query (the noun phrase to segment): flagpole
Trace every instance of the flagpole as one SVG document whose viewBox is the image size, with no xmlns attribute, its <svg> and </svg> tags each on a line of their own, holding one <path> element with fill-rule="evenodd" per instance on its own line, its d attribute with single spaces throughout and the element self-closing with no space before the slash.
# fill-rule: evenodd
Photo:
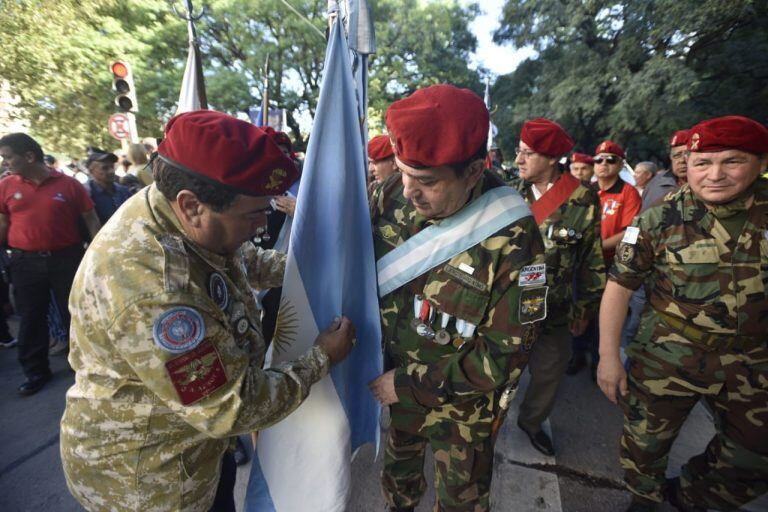
<svg viewBox="0 0 768 512">
<path fill-rule="evenodd" d="M 262 123 L 261 125 L 265 127 L 268 126 L 269 114 L 268 92 L 269 76 L 269 54 L 267 54 L 265 63 L 264 72 L 264 79 L 262 109 Z"/>
</svg>

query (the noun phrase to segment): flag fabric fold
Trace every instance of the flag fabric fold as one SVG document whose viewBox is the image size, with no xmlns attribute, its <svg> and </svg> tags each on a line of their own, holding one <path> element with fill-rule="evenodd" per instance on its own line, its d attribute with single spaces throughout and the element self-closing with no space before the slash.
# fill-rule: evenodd
<svg viewBox="0 0 768 512">
<path fill-rule="evenodd" d="M 307 400 L 287 418 L 259 434 L 246 500 L 246 510 L 288 512 L 303 510 L 344 512 L 349 497 L 351 460 L 354 450 L 368 442 L 378 442 L 380 408 L 367 387 L 367 383 L 382 373 L 381 336 L 376 284 L 375 260 L 366 191 L 366 168 L 356 93 L 347 41 L 337 19 L 332 28 L 326 55 L 323 80 L 299 190 L 290 241 L 280 309 L 275 335 L 268 354 L 268 365 L 275 366 L 294 359 L 310 348 L 319 332 L 327 327 L 337 315 L 347 315 L 355 324 L 357 343 L 349 357 L 333 368 L 331 374 L 313 386 Z"/>
<path fill-rule="evenodd" d="M 188 57 L 183 77 L 176 114 L 204 109 L 208 108 L 202 69 L 202 64 L 199 49 L 196 40 L 191 35 L 189 46 Z M 190 34 L 194 34 L 194 29 L 189 27 Z"/>
</svg>

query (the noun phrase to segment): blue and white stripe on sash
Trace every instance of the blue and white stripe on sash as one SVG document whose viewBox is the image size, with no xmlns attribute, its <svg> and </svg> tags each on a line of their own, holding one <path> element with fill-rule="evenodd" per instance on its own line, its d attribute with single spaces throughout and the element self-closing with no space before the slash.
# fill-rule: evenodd
<svg viewBox="0 0 768 512">
<path fill-rule="evenodd" d="M 527 204 L 517 191 L 507 186 L 501 186 L 488 191 L 454 215 L 421 231 L 382 257 L 377 262 L 379 297 L 383 297 L 421 275 L 481 242 L 503 228 L 524 217 L 533 215 Z"/>
</svg>

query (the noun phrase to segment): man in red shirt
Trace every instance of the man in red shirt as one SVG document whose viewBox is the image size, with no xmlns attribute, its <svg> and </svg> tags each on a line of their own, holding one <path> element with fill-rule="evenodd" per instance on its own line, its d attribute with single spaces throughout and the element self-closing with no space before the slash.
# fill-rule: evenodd
<svg viewBox="0 0 768 512">
<path fill-rule="evenodd" d="M 640 211 L 642 202 L 636 189 L 622 180 L 618 175 L 624 165 L 625 152 L 617 143 L 607 140 L 597 146 L 594 159 L 598 191 L 602 213 L 601 222 L 601 233 L 603 256 L 608 267 L 612 263 L 616 247 L 623 236 L 626 229 Z"/>
<path fill-rule="evenodd" d="M 94 205 L 83 186 L 76 180 L 48 167 L 44 162 L 44 155 L 39 143 L 24 133 L 13 133 L 0 138 L 0 156 L 10 175 L 0 181 L 0 245 L 10 248 L 10 271 L 17 311 L 21 318 L 18 336 L 18 358 L 27 379 L 17 390 L 23 395 L 31 395 L 40 390 L 51 377 L 48 359 L 48 324 L 46 316 L 52 291 L 63 318 L 65 330 L 69 330 L 70 317 L 67 304 L 73 279 L 83 253 L 83 243 L 78 221 L 82 219 L 93 237 L 99 229 L 100 224 L 94 209 Z"/>
</svg>

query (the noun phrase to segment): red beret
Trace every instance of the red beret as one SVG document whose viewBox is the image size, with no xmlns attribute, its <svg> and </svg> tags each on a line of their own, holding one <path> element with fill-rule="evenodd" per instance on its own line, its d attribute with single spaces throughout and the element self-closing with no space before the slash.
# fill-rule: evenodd
<svg viewBox="0 0 768 512">
<path fill-rule="evenodd" d="M 670 147 L 674 147 L 678 146 L 687 145 L 689 137 L 689 130 L 679 130 L 674 133 L 670 140 Z"/>
<path fill-rule="evenodd" d="M 265 131 L 251 124 L 222 113 L 209 110 L 198 110 L 177 115 L 167 123 L 165 137 L 158 148 L 158 155 L 169 164 L 209 181 L 214 181 L 239 193 L 256 196 L 282 194 L 298 178 L 299 174 L 294 164 L 280 149 Z"/>
<path fill-rule="evenodd" d="M 758 122 L 744 116 L 726 116 L 703 121 L 690 129 L 690 137 L 687 148 L 693 152 L 717 152 L 732 149 L 740 150 L 755 154 L 768 153 L 768 128 Z"/>
<path fill-rule="evenodd" d="M 559 157 L 569 152 L 574 147 L 574 142 L 560 125 L 550 120 L 542 118 L 538 118 L 532 120 L 526 121 L 521 129 L 520 140 L 530 147 L 536 152 L 548 156 Z"/>
<path fill-rule="evenodd" d="M 625 159 L 625 153 L 621 146 L 609 140 L 607 140 L 600 143 L 597 147 L 595 151 L 595 155 L 602 153 L 613 154 Z"/>
<path fill-rule="evenodd" d="M 292 143 L 288 135 L 284 132 L 275 130 L 275 129 L 269 126 L 261 127 L 261 128 L 275 143 L 279 145 L 288 147 L 289 151 L 292 151 Z"/>
<path fill-rule="evenodd" d="M 386 115 L 386 123 L 397 158 L 409 166 L 417 167 L 435 167 L 462 163 L 467 161 L 485 147 L 489 129 L 489 113 L 482 99 L 469 89 L 460 89 L 452 85 L 442 84 L 420 89 L 408 97 L 393 103 L 388 109 Z"/>
<path fill-rule="evenodd" d="M 368 144 L 368 153 L 369 159 L 376 161 L 388 158 L 394 155 L 391 141 L 389 135 L 380 135 L 371 139 Z"/>
<path fill-rule="evenodd" d="M 571 163 L 584 163 L 592 165 L 594 164 L 594 160 L 592 156 L 582 153 L 573 153 L 571 157 Z"/>
</svg>

